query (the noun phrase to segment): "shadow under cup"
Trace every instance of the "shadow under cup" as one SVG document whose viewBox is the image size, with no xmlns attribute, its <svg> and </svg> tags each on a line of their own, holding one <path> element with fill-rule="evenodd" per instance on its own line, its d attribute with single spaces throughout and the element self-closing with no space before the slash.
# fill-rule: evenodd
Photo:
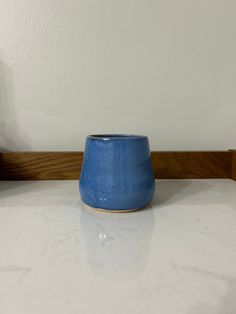
<svg viewBox="0 0 236 314">
<path fill-rule="evenodd" d="M 79 184 L 82 201 L 88 205 L 96 208 L 114 211 L 128 211 L 142 208 L 148 204 L 152 199 L 155 191 L 155 180 L 152 169 L 150 151 L 148 137 L 140 135 L 106 134 L 99 135 L 91 135 L 86 138 L 84 157 Z"/>
</svg>

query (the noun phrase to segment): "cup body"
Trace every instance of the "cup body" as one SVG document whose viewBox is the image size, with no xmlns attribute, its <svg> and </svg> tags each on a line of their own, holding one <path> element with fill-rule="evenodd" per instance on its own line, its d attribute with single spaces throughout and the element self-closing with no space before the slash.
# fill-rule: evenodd
<svg viewBox="0 0 236 314">
<path fill-rule="evenodd" d="M 88 205 L 97 208 L 116 211 L 140 209 L 148 204 L 152 200 L 155 190 L 155 181 L 152 169 L 148 136 L 132 135 L 107 134 L 105 135 L 91 135 L 86 138 L 86 142 L 83 162 L 79 184 L 80 192 L 82 201 Z"/>
</svg>

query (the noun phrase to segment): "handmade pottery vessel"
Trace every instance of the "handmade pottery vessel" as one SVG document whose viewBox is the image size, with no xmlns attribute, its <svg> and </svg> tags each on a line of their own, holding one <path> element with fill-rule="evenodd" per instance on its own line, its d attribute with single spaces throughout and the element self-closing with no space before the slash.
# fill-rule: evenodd
<svg viewBox="0 0 236 314">
<path fill-rule="evenodd" d="M 80 179 L 79 183 L 81 198 L 84 203 L 92 207 L 99 209 L 113 211 L 130 211 L 142 208 L 148 204 L 152 200 L 155 190 L 155 181 L 152 169 L 149 145 L 148 136 L 132 135 L 108 134 L 102 135 L 93 135 L 87 136 L 86 141 L 84 156 Z"/>
</svg>

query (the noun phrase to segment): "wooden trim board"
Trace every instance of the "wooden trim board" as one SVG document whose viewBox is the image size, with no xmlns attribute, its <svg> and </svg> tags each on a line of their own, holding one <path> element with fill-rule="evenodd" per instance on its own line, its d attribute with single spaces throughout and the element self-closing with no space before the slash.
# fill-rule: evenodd
<svg viewBox="0 0 236 314">
<path fill-rule="evenodd" d="M 197 179 L 204 178 L 202 179 L 213 178 L 230 178 L 231 160 L 231 152 L 225 151 L 211 151 L 193 152 L 153 152 L 152 155 L 154 173 L 156 178 L 170 178 L 181 179 Z"/>
<path fill-rule="evenodd" d="M 231 179 L 236 180 L 236 150 L 232 150 L 232 157 L 231 172 Z"/>
<path fill-rule="evenodd" d="M 80 171 L 83 158 L 83 152 L 2 152 L 0 155 L 0 180 L 55 180 L 78 179 L 80 175 Z M 183 179 L 229 178 L 236 179 L 236 151 L 207 151 L 163 152 L 152 151 L 152 161 L 154 172 L 156 178 Z M 231 166 L 232 159 L 234 164 Z"/>
<path fill-rule="evenodd" d="M 44 180 L 77 179 L 79 178 L 83 157 L 83 152 L 5 152 L 0 154 L 0 179 L 5 180 Z"/>
</svg>

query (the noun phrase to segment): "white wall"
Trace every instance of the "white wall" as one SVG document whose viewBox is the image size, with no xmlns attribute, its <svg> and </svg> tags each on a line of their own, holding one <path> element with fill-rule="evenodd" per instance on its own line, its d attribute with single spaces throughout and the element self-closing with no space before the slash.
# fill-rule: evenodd
<svg viewBox="0 0 236 314">
<path fill-rule="evenodd" d="M 236 0 L 21 0 L 0 0 L 0 145 L 3 149 L 16 150 L 83 150 L 84 136 L 93 133 L 136 133 L 149 135 L 152 149 L 162 150 L 219 149 L 236 148 Z"/>
</svg>

